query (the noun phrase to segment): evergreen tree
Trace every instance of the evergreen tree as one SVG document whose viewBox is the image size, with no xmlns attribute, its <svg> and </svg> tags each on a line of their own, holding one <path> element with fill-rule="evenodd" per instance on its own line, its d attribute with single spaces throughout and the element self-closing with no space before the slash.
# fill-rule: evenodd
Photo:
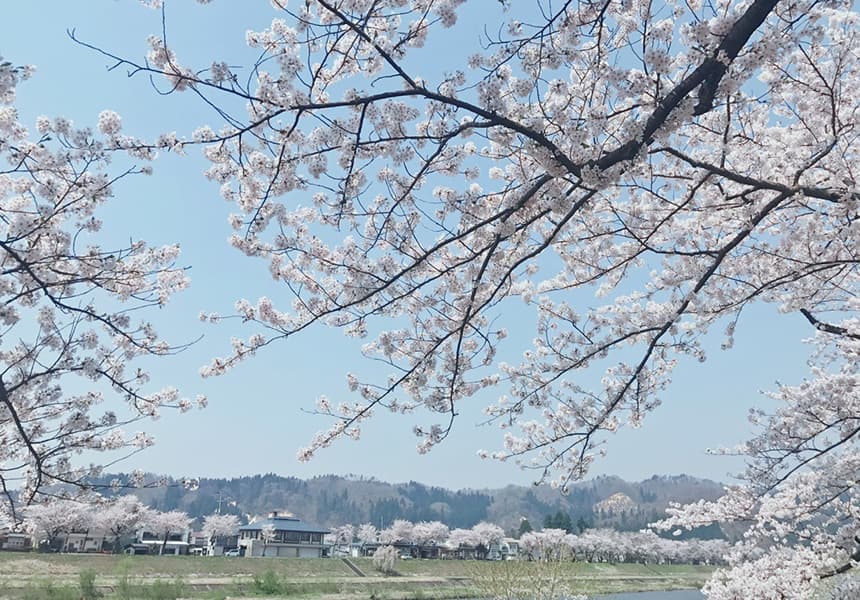
<svg viewBox="0 0 860 600">
<path fill-rule="evenodd" d="M 582 515 L 577 520 L 576 525 L 577 529 L 580 534 L 584 532 L 587 529 L 591 527 L 590 522 L 586 520 Z"/>
<path fill-rule="evenodd" d="M 559 509 L 555 516 L 555 528 L 565 530 L 566 532 L 571 533 L 573 529 L 571 520 L 570 515 L 566 513 Z"/>
<path fill-rule="evenodd" d="M 529 522 L 527 518 L 522 518 L 519 527 L 517 535 L 518 538 L 524 534 L 532 531 L 533 529 Z"/>
</svg>

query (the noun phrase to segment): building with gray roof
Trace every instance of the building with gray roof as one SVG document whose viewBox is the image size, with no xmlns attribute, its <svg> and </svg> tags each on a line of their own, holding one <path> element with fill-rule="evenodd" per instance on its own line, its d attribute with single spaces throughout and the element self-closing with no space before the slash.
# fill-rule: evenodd
<svg viewBox="0 0 860 600">
<path fill-rule="evenodd" d="M 244 556 L 294 557 L 305 558 L 322 558 L 324 549 L 323 536 L 329 533 L 328 529 L 306 522 L 289 514 L 273 511 L 267 518 L 256 520 L 239 528 L 239 547 Z"/>
</svg>

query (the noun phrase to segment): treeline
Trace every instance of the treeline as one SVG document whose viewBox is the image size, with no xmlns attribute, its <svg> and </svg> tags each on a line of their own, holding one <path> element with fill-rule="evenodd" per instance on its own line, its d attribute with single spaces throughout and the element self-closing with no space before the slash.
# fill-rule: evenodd
<svg viewBox="0 0 860 600">
<path fill-rule="evenodd" d="M 602 477 L 572 486 L 569 494 L 564 496 L 546 486 L 510 486 L 494 490 L 452 490 L 413 482 L 393 484 L 366 477 L 319 476 L 307 480 L 272 473 L 236 478 L 203 478 L 195 490 L 176 484 L 149 489 L 119 490 L 113 493 L 119 494 L 132 492 L 150 507 L 161 511 L 180 510 L 198 518 L 218 512 L 240 516 L 245 521 L 249 515 L 264 514 L 272 510 L 286 510 L 305 520 L 322 526 L 331 527 L 347 523 L 370 523 L 383 529 L 399 518 L 413 522 L 440 521 L 452 528 L 469 528 L 483 521 L 497 523 L 509 533 L 518 534 L 524 518 L 532 529 L 556 528 L 575 533 L 591 528 L 605 527 L 635 531 L 660 518 L 669 501 L 690 502 L 702 499 L 714 499 L 722 493 L 722 487 L 716 483 L 684 476 L 656 477 L 640 482 L 631 483 L 614 477 Z M 595 510 L 595 505 L 618 493 L 630 498 L 632 508 L 623 511 Z M 94 482 L 106 485 L 114 479 L 125 480 L 125 475 L 111 474 Z"/>
<path fill-rule="evenodd" d="M 440 520 L 452 527 L 470 527 L 486 519 L 493 498 L 490 494 L 476 491 L 454 491 L 413 482 L 402 484 L 390 484 L 372 479 L 323 476 L 306 480 L 269 474 L 230 479 L 212 478 L 200 479 L 196 489 L 190 490 L 180 485 L 171 485 L 140 489 L 122 489 L 106 493 L 110 496 L 133 493 L 152 508 L 163 511 L 181 510 L 193 517 L 200 517 L 217 512 L 241 516 L 264 514 L 272 510 L 286 510 L 307 521 L 324 526 L 331 526 L 349 522 L 368 522 L 384 528 L 398 518 L 415 522 Z M 114 474 L 92 481 L 97 485 L 108 485 L 112 479 L 125 479 L 124 474 Z"/>
</svg>

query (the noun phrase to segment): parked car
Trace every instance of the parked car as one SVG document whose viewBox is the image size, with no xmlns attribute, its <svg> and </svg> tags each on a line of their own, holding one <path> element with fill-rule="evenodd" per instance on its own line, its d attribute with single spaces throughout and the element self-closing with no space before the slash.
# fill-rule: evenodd
<svg viewBox="0 0 860 600">
<path fill-rule="evenodd" d="M 236 557 L 241 556 L 240 550 L 238 548 L 234 549 L 228 550 L 224 553 L 224 556 L 231 557 Z"/>
</svg>

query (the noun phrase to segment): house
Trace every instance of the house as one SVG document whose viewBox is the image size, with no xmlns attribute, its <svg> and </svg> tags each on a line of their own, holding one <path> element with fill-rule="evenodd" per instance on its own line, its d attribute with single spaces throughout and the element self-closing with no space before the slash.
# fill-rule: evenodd
<svg viewBox="0 0 860 600">
<path fill-rule="evenodd" d="M 401 558 L 415 558 L 420 556 L 418 552 L 418 547 L 411 542 L 403 541 L 398 540 L 387 544 L 380 542 L 371 542 L 361 543 L 352 547 L 352 555 L 355 557 L 372 557 L 379 548 L 385 546 L 391 546 L 395 548 Z"/>
<path fill-rule="evenodd" d="M 170 534 L 166 542 L 157 534 L 143 529 L 138 532 L 136 542 L 131 545 L 134 552 L 126 552 L 131 554 L 176 555 L 187 555 L 191 546 L 189 542 L 191 530 Z M 140 546 L 146 546 L 148 550 L 145 552 L 140 552 Z"/>
<path fill-rule="evenodd" d="M 204 549 L 208 547 L 209 541 L 205 533 L 201 531 L 193 531 L 189 537 L 189 542 L 192 549 L 200 548 L 204 548 Z"/>
<path fill-rule="evenodd" d="M 130 555 L 145 555 L 149 554 L 150 547 L 146 544 L 140 543 L 131 543 L 126 545 L 123 549 L 123 553 Z"/>
<path fill-rule="evenodd" d="M 23 551 L 30 551 L 34 549 L 41 551 L 78 553 L 86 552 L 93 553 L 102 551 L 105 544 L 105 534 L 100 530 L 76 530 L 58 533 L 49 543 L 48 540 L 35 538 L 32 532 L 17 532 L 7 528 L 0 527 L 0 550 Z"/>
<path fill-rule="evenodd" d="M 502 559 L 507 560 L 517 559 L 520 555 L 520 547 L 518 538 L 504 537 L 499 545 L 500 552 Z"/>
<path fill-rule="evenodd" d="M 11 551 L 29 551 L 33 549 L 32 539 L 29 533 L 15 532 L 8 528 L 0 528 L 0 550 Z"/>
<path fill-rule="evenodd" d="M 438 557 L 444 559 L 451 559 L 470 560 L 478 558 L 477 548 L 475 546 L 464 544 L 455 544 L 448 541 L 440 546 L 438 552 Z"/>
<path fill-rule="evenodd" d="M 86 530 L 82 531 L 74 530 L 65 535 L 62 550 L 64 552 L 101 552 L 105 542 L 105 534 L 99 530 L 90 531 Z"/>
<path fill-rule="evenodd" d="M 398 541 L 387 544 L 379 542 L 361 542 L 351 544 L 349 550 L 348 554 L 354 557 L 372 557 L 378 548 L 385 546 L 392 546 L 398 551 L 400 558 L 416 558 L 435 559 L 440 557 L 441 553 L 441 547 L 435 542 L 429 542 L 425 544 L 419 544 L 409 541 Z"/>
<path fill-rule="evenodd" d="M 304 522 L 293 516 L 274 511 L 265 519 L 261 519 L 240 527 L 238 545 L 244 556 L 257 556 L 318 558 L 324 555 L 323 535 L 330 533 L 327 529 Z"/>
<path fill-rule="evenodd" d="M 195 531 L 190 534 L 189 539 L 190 544 L 189 553 L 197 555 L 219 556 L 223 556 L 226 552 L 237 548 L 238 544 L 238 534 L 216 536 L 211 540 L 207 537 L 206 533 L 202 531 Z"/>
</svg>

